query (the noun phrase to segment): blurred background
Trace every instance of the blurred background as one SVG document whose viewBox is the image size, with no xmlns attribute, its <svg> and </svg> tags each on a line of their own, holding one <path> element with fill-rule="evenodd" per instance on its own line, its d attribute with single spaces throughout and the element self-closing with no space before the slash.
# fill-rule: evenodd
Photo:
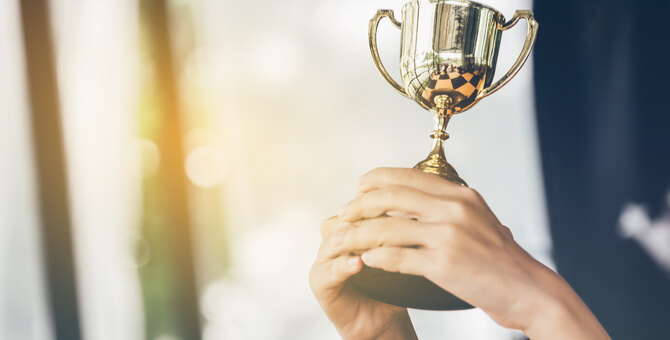
<svg viewBox="0 0 670 340">
<path fill-rule="evenodd" d="M 338 335 L 320 309 L 309 288 L 307 275 L 320 243 L 320 224 L 356 195 L 355 180 L 374 167 L 410 167 L 430 151 L 431 116 L 416 104 L 396 94 L 379 76 L 370 57 L 367 36 L 368 20 L 381 8 L 395 9 L 397 19 L 404 0 L 289 0 L 285 1 L 155 0 L 8 0 L 0 2 L 0 247 L 0 339 L 147 339 L 154 340 L 211 339 L 338 339 Z M 537 129 L 532 57 L 511 83 L 450 123 L 446 154 L 464 179 L 482 194 L 503 223 L 511 228 L 517 241 L 540 261 L 555 268 Z M 461 312 L 410 311 L 420 338 L 517 339 L 521 334 L 499 327 L 479 309 Z M 398 78 L 399 31 L 384 21 L 379 30 L 380 52 L 388 70 Z M 504 33 L 497 74 L 504 74 L 517 57 L 527 32 L 523 23 Z M 509 19 L 516 9 L 532 9 L 532 0 L 486 0 Z"/>
</svg>

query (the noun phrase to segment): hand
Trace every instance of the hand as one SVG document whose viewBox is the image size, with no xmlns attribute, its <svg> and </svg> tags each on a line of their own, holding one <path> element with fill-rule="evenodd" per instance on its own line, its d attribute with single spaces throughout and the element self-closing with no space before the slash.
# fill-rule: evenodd
<svg viewBox="0 0 670 340">
<path fill-rule="evenodd" d="M 363 265 L 360 256 L 350 255 L 348 251 L 341 251 L 336 248 L 343 241 L 342 237 L 334 236 L 355 228 L 354 225 L 344 222 L 337 217 L 332 217 L 322 223 L 322 234 L 323 240 L 315 262 L 310 272 L 309 281 L 314 294 L 325 312 L 340 334 L 345 339 L 417 339 L 406 308 L 389 305 L 363 296 L 346 283 L 347 279 L 361 270 Z"/>
<path fill-rule="evenodd" d="M 606 332 L 575 293 L 560 276 L 534 259 L 515 242 L 509 229 L 501 224 L 480 195 L 472 189 L 453 184 L 437 176 L 412 169 L 376 169 L 364 176 L 359 183 L 360 194 L 340 211 L 340 219 L 358 226 L 340 230 L 331 239 L 338 240 L 334 253 L 358 253 L 366 265 L 388 271 L 424 276 L 446 290 L 484 311 L 501 326 L 523 330 L 531 338 L 609 339 Z"/>
</svg>

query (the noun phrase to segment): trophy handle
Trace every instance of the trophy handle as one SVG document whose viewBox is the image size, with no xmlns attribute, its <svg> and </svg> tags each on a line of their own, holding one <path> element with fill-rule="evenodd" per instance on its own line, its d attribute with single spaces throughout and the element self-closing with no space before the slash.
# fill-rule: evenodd
<svg viewBox="0 0 670 340">
<path fill-rule="evenodd" d="M 377 30 L 379 23 L 384 17 L 388 17 L 396 28 L 401 29 L 401 23 L 394 18 L 393 10 L 378 10 L 374 17 L 369 21 L 369 44 L 374 63 L 380 73 L 387 82 L 390 85 L 398 92 L 404 96 L 410 98 L 405 89 L 392 78 L 386 70 L 381 61 L 377 46 Z"/>
<path fill-rule="evenodd" d="M 527 59 L 534 45 L 539 24 L 535 19 L 532 12 L 528 10 L 517 10 L 512 18 L 502 26 L 501 30 L 504 31 L 509 29 L 515 25 L 520 19 L 526 19 L 528 26 L 527 36 L 520 55 L 509 71 L 500 79 L 495 83 L 483 90 L 477 97 L 477 101 L 490 95 L 498 90 L 505 85 L 516 75 Z"/>
</svg>

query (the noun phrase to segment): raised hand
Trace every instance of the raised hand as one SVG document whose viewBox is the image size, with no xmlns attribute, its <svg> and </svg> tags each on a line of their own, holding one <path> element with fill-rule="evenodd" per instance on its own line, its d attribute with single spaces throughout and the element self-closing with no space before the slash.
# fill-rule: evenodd
<svg viewBox="0 0 670 340">
<path fill-rule="evenodd" d="M 501 224 L 480 195 L 473 189 L 453 184 L 437 176 L 412 169 L 394 169 L 384 168 L 374 170 L 362 178 L 359 184 L 359 195 L 340 210 L 338 223 L 346 222 L 339 228 L 333 228 L 326 254 L 359 254 L 366 265 L 388 271 L 423 276 L 462 299 L 483 310 L 502 326 L 521 330 L 534 339 L 570 338 L 575 339 L 609 339 L 608 335 L 588 309 L 565 281 L 557 274 L 534 259 L 515 242 L 509 229 Z M 355 270 L 339 278 L 345 278 L 360 270 L 357 263 Z M 341 256 L 335 262 L 347 260 Z"/>
</svg>

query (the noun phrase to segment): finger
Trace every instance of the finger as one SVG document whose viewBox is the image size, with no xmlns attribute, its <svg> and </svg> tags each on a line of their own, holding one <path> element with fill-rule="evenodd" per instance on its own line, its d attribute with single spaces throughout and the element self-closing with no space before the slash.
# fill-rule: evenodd
<svg viewBox="0 0 670 340">
<path fill-rule="evenodd" d="M 464 187 L 442 178 L 436 175 L 425 172 L 418 169 L 404 168 L 378 168 L 369 172 L 359 179 L 358 186 L 359 191 L 366 192 L 390 186 L 406 186 L 437 196 L 448 195 Z"/>
<path fill-rule="evenodd" d="M 360 195 L 342 208 L 339 216 L 341 220 L 350 222 L 359 220 L 365 218 L 373 218 L 381 216 L 390 211 L 403 214 L 416 216 L 418 220 L 424 220 L 425 218 L 435 214 L 440 208 L 437 204 L 439 198 L 413 188 L 401 186 L 391 186 L 380 189 L 367 192 Z"/>
<path fill-rule="evenodd" d="M 325 294 L 329 291 L 341 287 L 349 277 L 359 272 L 363 265 L 360 256 L 341 256 L 323 263 L 316 263 L 312 268 L 310 272 L 310 286 L 315 294 Z"/>
<path fill-rule="evenodd" d="M 468 204 L 485 207 L 488 211 L 489 209 L 482 196 L 474 189 L 455 184 L 436 175 L 425 172 L 417 169 L 397 168 L 379 168 L 371 171 L 359 179 L 359 188 L 360 192 L 367 192 L 392 186 L 406 186 L 426 193 L 430 195 Z"/>
<path fill-rule="evenodd" d="M 322 242 L 317 254 L 316 262 L 320 263 L 331 260 L 339 256 L 349 254 L 350 251 L 343 250 L 339 247 L 341 244 L 345 233 L 358 227 L 354 225 L 349 223 L 344 223 L 332 232 L 334 234 L 327 235 Z"/>
<path fill-rule="evenodd" d="M 410 219 L 399 217 L 378 217 L 380 218 L 367 219 L 360 222 L 358 228 L 353 228 L 341 234 L 341 238 L 334 238 L 333 247 L 342 252 L 353 252 L 386 246 L 415 246 L 422 247 L 426 245 L 431 234 L 430 230 L 433 226 Z"/>
<path fill-rule="evenodd" d="M 390 272 L 394 272 L 413 275 L 425 276 L 428 271 L 428 264 L 433 263 L 433 252 L 429 250 L 400 247 L 380 247 L 368 251 L 362 254 L 361 258 L 364 264 L 370 267 L 377 268 Z"/>
<path fill-rule="evenodd" d="M 321 227 L 321 231 L 322 239 L 326 239 L 334 234 L 339 233 L 346 229 L 351 224 L 348 222 L 342 221 L 338 216 L 334 216 L 327 219 L 322 223 Z"/>
</svg>

